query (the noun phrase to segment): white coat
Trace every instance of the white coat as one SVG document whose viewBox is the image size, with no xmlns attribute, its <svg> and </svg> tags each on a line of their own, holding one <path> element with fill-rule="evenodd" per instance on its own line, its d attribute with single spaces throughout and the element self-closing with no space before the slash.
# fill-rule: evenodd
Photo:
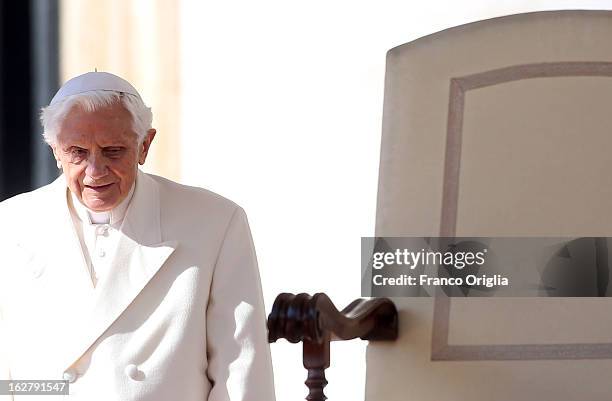
<svg viewBox="0 0 612 401">
<path fill-rule="evenodd" d="M 19 195 L 0 204 L 0 380 L 69 379 L 70 396 L 40 396 L 41 400 L 194 401 L 274 401 L 274 393 L 270 352 L 266 337 L 265 316 L 255 253 L 246 217 L 242 209 L 227 199 L 200 188 L 189 187 L 139 171 L 134 194 L 121 229 L 122 234 L 112 268 L 94 288 L 67 207 L 68 190 L 63 176 L 49 185 L 29 193 Z M 14 396 L 15 401 L 39 399 L 35 396 Z"/>
</svg>

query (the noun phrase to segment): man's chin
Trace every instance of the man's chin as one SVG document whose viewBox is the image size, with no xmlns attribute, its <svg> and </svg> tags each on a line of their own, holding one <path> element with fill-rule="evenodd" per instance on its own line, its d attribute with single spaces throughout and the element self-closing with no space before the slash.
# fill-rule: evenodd
<svg viewBox="0 0 612 401">
<path fill-rule="evenodd" d="M 91 199 L 83 198 L 83 204 L 90 210 L 94 212 L 104 212 L 112 210 L 116 206 L 121 203 L 115 199 L 111 200 Z"/>
<path fill-rule="evenodd" d="M 113 206 L 99 205 L 97 204 L 93 205 L 89 204 L 85 204 L 85 205 L 90 211 L 99 213 L 104 212 L 110 211 L 115 207 Z"/>
</svg>

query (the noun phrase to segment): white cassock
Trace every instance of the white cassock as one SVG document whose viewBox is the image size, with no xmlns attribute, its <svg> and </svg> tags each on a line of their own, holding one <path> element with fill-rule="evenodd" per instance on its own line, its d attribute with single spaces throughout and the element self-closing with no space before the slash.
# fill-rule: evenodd
<svg viewBox="0 0 612 401">
<path fill-rule="evenodd" d="M 63 177 L 40 189 L 14 197 L 0 204 L 0 379 L 27 380 L 70 380 L 70 396 L 15 396 L 14 400 L 41 399 L 144 401 L 274 401 L 274 393 L 271 360 L 266 336 L 265 315 L 256 258 L 246 217 L 241 207 L 224 198 L 203 189 L 184 186 L 159 177 L 139 172 L 132 197 L 118 224 L 109 224 L 110 234 L 102 253 L 85 229 L 80 233 L 78 224 L 73 224 L 75 213 L 82 218 L 77 207 L 70 209 L 70 193 Z M 10 396 L 0 396 L 0 400 L 13 400 Z"/>
</svg>

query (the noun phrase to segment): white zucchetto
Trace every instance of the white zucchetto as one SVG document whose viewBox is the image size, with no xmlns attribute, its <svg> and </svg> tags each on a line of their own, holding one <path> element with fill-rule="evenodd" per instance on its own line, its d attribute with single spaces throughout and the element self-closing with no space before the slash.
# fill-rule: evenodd
<svg viewBox="0 0 612 401">
<path fill-rule="evenodd" d="M 127 81 L 113 74 L 105 72 L 89 72 L 75 77 L 66 82 L 58 91 L 50 102 L 50 106 L 69 96 L 90 91 L 101 90 L 113 91 L 127 93 L 141 98 L 136 89 Z"/>
</svg>

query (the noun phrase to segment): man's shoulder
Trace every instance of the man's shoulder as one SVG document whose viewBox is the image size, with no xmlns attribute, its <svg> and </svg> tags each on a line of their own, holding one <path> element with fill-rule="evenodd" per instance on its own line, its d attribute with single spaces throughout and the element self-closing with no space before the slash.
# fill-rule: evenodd
<svg viewBox="0 0 612 401">
<path fill-rule="evenodd" d="M 0 230 L 0 241 L 7 241 L 7 236 L 10 238 L 27 238 L 31 237 L 33 227 L 40 227 L 40 223 L 48 220 L 50 216 L 57 212 L 55 207 L 58 187 L 56 182 L 52 183 L 31 191 L 18 194 L 0 202 L 0 221 L 3 227 L 10 228 L 7 230 Z"/>
<path fill-rule="evenodd" d="M 13 216 L 23 210 L 28 210 L 31 214 L 35 214 L 38 211 L 44 211 L 39 202 L 46 202 L 49 196 L 54 190 L 58 182 L 55 181 L 36 189 L 15 195 L 0 202 L 0 215 L 6 218 Z"/>
<path fill-rule="evenodd" d="M 162 201 L 162 206 L 179 207 L 185 211 L 189 211 L 195 209 L 217 214 L 233 213 L 241 207 L 233 201 L 223 196 L 204 188 L 182 184 L 163 177 L 151 174 L 145 174 L 148 178 L 153 180 L 157 183 Z"/>
</svg>

